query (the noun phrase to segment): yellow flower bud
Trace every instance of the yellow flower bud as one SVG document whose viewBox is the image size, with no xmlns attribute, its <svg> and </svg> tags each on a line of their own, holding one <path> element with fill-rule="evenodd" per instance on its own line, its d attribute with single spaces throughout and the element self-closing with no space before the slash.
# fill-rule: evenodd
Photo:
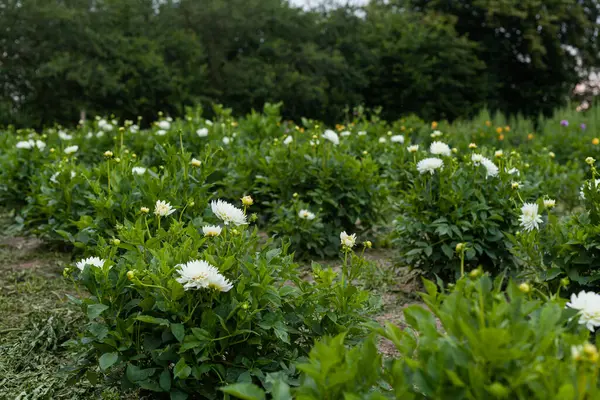
<svg viewBox="0 0 600 400">
<path fill-rule="evenodd" d="M 592 144 L 595 145 L 596 145 L 600 144 L 600 139 L 598 138 L 593 138 L 592 140 Z"/>
<path fill-rule="evenodd" d="M 521 292 L 526 294 L 530 292 L 531 291 L 531 287 L 528 283 L 524 282 L 519 285 L 519 289 Z"/>
<path fill-rule="evenodd" d="M 365 241 L 364 244 L 365 247 L 368 248 L 372 248 L 372 242 L 370 241 Z"/>
<path fill-rule="evenodd" d="M 460 253 L 464 251 L 466 247 L 466 243 L 458 243 L 455 248 L 455 251 L 458 253 Z"/>
<path fill-rule="evenodd" d="M 118 163 L 122 160 L 118 157 L 113 160 L 117 163 Z"/>
<path fill-rule="evenodd" d="M 120 240 L 115 238 L 116 239 L 112 239 L 112 242 L 113 244 L 118 246 L 118 244 L 119 246 L 121 242 Z"/>
<path fill-rule="evenodd" d="M 133 279 L 135 275 L 134 271 L 131 270 L 127 272 L 127 277 L 130 281 L 131 280 Z"/>
<path fill-rule="evenodd" d="M 587 157 L 585 160 L 585 161 L 588 165 L 592 165 L 594 164 L 596 160 L 595 159 L 591 157 Z"/>
<path fill-rule="evenodd" d="M 251 196 L 247 195 L 241 198 L 241 200 L 243 205 L 248 207 L 249 206 L 253 205 L 254 202 Z"/>
<path fill-rule="evenodd" d="M 104 152 L 104 156 L 107 158 L 109 158 L 113 157 L 113 152 L 109 150 L 108 150 Z"/>
<path fill-rule="evenodd" d="M 201 161 L 197 159 L 193 158 L 190 163 L 193 167 L 200 167 L 201 165 Z"/>
<path fill-rule="evenodd" d="M 145 214 L 148 213 L 149 213 L 150 209 L 149 211 L 149 208 L 145 207 L 141 207 L 140 210 L 141 212 Z"/>
<path fill-rule="evenodd" d="M 482 272 L 481 268 L 478 268 L 471 271 L 470 270 L 469 277 L 472 277 L 470 278 L 475 279 L 479 277 L 483 274 L 483 270 Z"/>
<path fill-rule="evenodd" d="M 478 146 L 474 143 L 470 143 L 469 145 L 469 149 L 476 149 L 477 147 Z"/>
</svg>

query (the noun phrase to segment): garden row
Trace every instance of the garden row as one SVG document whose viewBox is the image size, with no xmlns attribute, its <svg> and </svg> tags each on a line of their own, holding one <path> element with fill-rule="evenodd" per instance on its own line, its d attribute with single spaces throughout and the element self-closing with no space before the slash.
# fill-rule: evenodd
<svg viewBox="0 0 600 400">
<path fill-rule="evenodd" d="M 235 120 L 228 109 L 216 106 L 213 121 L 202 118 L 202 109 L 189 110 L 186 118 L 176 121 L 162 115 L 150 130 L 140 130 L 135 120 L 121 125 L 107 117 L 81 122 L 76 129 L 50 128 L 42 132 L 9 130 L 0 135 L 0 200 L 15 211 L 16 223 L 54 243 L 72 246 L 79 261 L 65 269 L 65 276 L 89 294 L 73 298 L 90 320 L 70 344 L 82 350 L 72 375 L 121 383 L 123 388 L 169 394 L 174 399 L 231 395 L 246 399 L 275 398 L 331 399 L 338 398 L 584 398 L 597 395 L 598 352 L 588 336 L 600 323 L 600 297 L 591 292 L 572 297 L 568 308 L 560 295 L 594 287 L 598 275 L 597 229 L 600 199 L 594 156 L 599 154 L 595 114 L 576 114 L 540 122 L 536 129 L 523 119 L 509 122 L 483 114 L 473 121 L 447 124 L 408 118 L 390 124 L 358 108 L 352 120 L 331 128 L 307 119 L 298 125 L 280 119 L 279 106 L 267 104 L 263 111 Z M 427 281 L 424 301 L 443 326 L 425 309 L 413 306 L 404 312 L 409 329 L 374 327 L 371 318 L 379 302 L 363 285 L 369 265 L 362 254 L 374 245 L 391 247 L 399 266 L 409 266 L 437 279 L 437 285 Z M 294 258 L 334 257 L 341 256 L 340 271 L 313 263 L 310 279 L 303 279 Z M 375 345 L 378 334 L 394 342 L 399 357 L 382 363 Z"/>
</svg>

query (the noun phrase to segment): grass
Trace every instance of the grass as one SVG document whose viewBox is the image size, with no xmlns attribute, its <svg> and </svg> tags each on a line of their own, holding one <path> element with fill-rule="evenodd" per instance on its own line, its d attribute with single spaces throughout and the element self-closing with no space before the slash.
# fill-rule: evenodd
<svg viewBox="0 0 600 400">
<path fill-rule="evenodd" d="M 67 369 L 74 359 L 75 348 L 68 346 L 68 341 L 77 337 L 79 330 L 85 321 L 79 309 L 69 302 L 66 295 L 72 291 L 72 286 L 62 276 L 62 269 L 69 260 L 69 254 L 52 252 L 36 239 L 11 236 L 15 233 L 8 223 L 9 215 L 3 214 L 0 218 L 0 227 L 5 236 L 0 236 L 0 320 L 0 400 L 67 399 L 71 400 L 86 399 L 123 399 L 117 388 L 93 385 L 84 379 L 74 384 L 68 382 Z"/>
</svg>

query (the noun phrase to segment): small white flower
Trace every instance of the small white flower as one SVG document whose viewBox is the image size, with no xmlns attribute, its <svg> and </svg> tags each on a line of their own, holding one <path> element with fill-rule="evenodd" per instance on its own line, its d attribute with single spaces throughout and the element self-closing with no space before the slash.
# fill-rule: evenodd
<svg viewBox="0 0 600 400">
<path fill-rule="evenodd" d="M 208 225 L 201 228 L 205 236 L 211 237 L 218 236 L 221 234 L 222 230 L 223 229 L 219 226 L 212 225 Z"/>
<path fill-rule="evenodd" d="M 405 139 L 403 135 L 395 135 L 390 138 L 390 139 L 391 142 L 395 143 L 399 143 L 403 144 L 405 141 Z"/>
<path fill-rule="evenodd" d="M 363 136 L 367 135 L 367 132 L 365 131 L 360 131 L 356 134 L 359 136 Z"/>
<path fill-rule="evenodd" d="M 213 213 L 227 225 L 231 223 L 237 226 L 247 224 L 246 217 L 243 211 L 229 203 L 221 200 L 211 201 L 211 208 Z"/>
<path fill-rule="evenodd" d="M 511 175 L 517 174 L 515 175 L 519 175 L 519 170 L 516 168 L 512 168 L 506 172 Z"/>
<path fill-rule="evenodd" d="M 318 140 L 315 141 L 311 140 L 310 139 L 309 143 L 311 146 L 315 146 L 320 144 L 320 141 Z"/>
<path fill-rule="evenodd" d="M 387 138 L 385 137 L 380 137 L 378 141 L 380 142 L 378 143 L 385 143 L 387 142 Z"/>
<path fill-rule="evenodd" d="M 61 140 L 63 140 L 68 141 L 73 139 L 73 136 L 66 133 L 65 131 L 59 130 L 58 135 Z"/>
<path fill-rule="evenodd" d="M 572 294 L 571 297 L 571 301 L 566 304 L 567 307 L 579 310 L 579 324 L 584 325 L 591 331 L 600 326 L 600 296 L 598 293 L 581 291 L 578 295 Z"/>
<path fill-rule="evenodd" d="M 54 173 L 50 178 L 50 181 L 55 184 L 58 183 L 57 179 L 56 179 L 60 174 L 60 172 L 58 172 Z"/>
<path fill-rule="evenodd" d="M 132 169 L 132 173 L 136 175 L 141 175 L 145 174 L 147 169 L 143 167 L 133 167 Z"/>
<path fill-rule="evenodd" d="M 450 147 L 446 144 L 442 142 L 436 141 L 434 141 L 430 146 L 430 153 L 436 155 L 440 155 L 449 156 L 451 155 L 451 151 Z"/>
<path fill-rule="evenodd" d="M 441 137 L 444 134 L 441 131 L 437 130 L 435 130 L 435 132 L 434 130 L 430 136 L 433 138 Z"/>
<path fill-rule="evenodd" d="M 165 120 L 158 122 L 158 127 L 163 130 L 169 130 L 171 126 L 170 122 Z"/>
<path fill-rule="evenodd" d="M 35 142 L 35 146 L 40 150 L 42 150 L 46 147 L 46 143 L 40 140 L 36 140 Z"/>
<path fill-rule="evenodd" d="M 226 136 L 222 138 L 222 142 L 226 145 L 230 144 L 231 140 L 232 139 Z"/>
<path fill-rule="evenodd" d="M 35 146 L 35 142 L 33 140 L 29 140 L 27 141 L 20 141 L 16 143 L 16 148 L 19 149 L 31 149 Z"/>
<path fill-rule="evenodd" d="M 417 167 L 418 170 L 420 174 L 423 174 L 428 172 L 432 175 L 434 174 L 435 170 L 443 167 L 443 162 L 441 159 L 437 158 L 427 158 L 418 162 Z"/>
<path fill-rule="evenodd" d="M 99 138 L 103 137 L 104 136 L 104 132 L 102 131 L 100 131 L 96 133 L 96 137 Z"/>
<path fill-rule="evenodd" d="M 521 209 L 522 214 L 520 217 L 520 225 L 527 231 L 531 231 L 534 229 L 539 229 L 539 224 L 542 223 L 542 217 L 538 213 L 538 204 L 534 203 L 524 203 Z"/>
<path fill-rule="evenodd" d="M 129 126 L 129 131 L 134 134 L 139 132 L 139 126 L 136 124 Z"/>
<path fill-rule="evenodd" d="M 315 219 L 315 214 L 309 211 L 309 210 L 304 209 L 299 211 L 298 216 L 302 219 L 308 220 L 312 220 Z"/>
<path fill-rule="evenodd" d="M 212 121 L 207 119 L 208 120 L 205 120 L 206 125 L 211 126 L 213 125 L 213 122 Z"/>
<path fill-rule="evenodd" d="M 478 166 L 483 161 L 485 157 L 484 156 L 480 154 L 474 153 L 473 155 L 472 153 L 471 159 L 474 164 L 474 165 Z"/>
<path fill-rule="evenodd" d="M 496 151 L 495 152 L 495 157 L 497 158 L 501 158 L 503 155 L 503 150 L 498 150 Z"/>
<path fill-rule="evenodd" d="M 167 216 L 175 212 L 176 210 L 167 202 L 159 200 L 156 201 L 155 207 L 154 214 L 161 217 Z"/>
<path fill-rule="evenodd" d="M 207 137 L 209 133 L 209 130 L 206 128 L 201 128 L 197 130 L 196 133 L 199 137 Z"/>
<path fill-rule="evenodd" d="M 511 184 L 511 188 L 514 189 L 519 189 L 521 187 L 521 183 L 516 181 L 512 181 Z"/>
<path fill-rule="evenodd" d="M 418 151 L 419 147 L 419 145 L 410 145 L 412 146 L 408 146 L 407 149 L 409 152 L 414 153 Z"/>
<path fill-rule="evenodd" d="M 161 130 L 159 130 L 155 133 L 159 136 L 163 136 L 167 134 L 167 131 L 165 130 L 159 129 Z"/>
<path fill-rule="evenodd" d="M 106 120 L 105 123 L 101 125 L 99 124 L 100 129 L 105 132 L 109 132 L 113 130 L 113 125 L 109 124 L 111 123 L 106 123 Z"/>
<path fill-rule="evenodd" d="M 105 260 L 97 257 L 88 257 L 90 258 L 80 260 L 80 261 L 76 263 L 77 268 L 82 271 L 83 271 L 87 264 L 98 268 L 102 268 L 104 266 Z"/>
<path fill-rule="evenodd" d="M 64 149 L 64 153 L 67 154 L 72 154 L 78 151 L 79 147 L 76 145 L 72 145 L 74 146 L 69 146 Z"/>
<path fill-rule="evenodd" d="M 556 206 L 556 200 L 547 198 L 546 197 L 543 201 L 544 207 L 548 208 L 548 209 L 552 208 Z"/>
<path fill-rule="evenodd" d="M 354 247 L 356 243 L 356 234 L 348 235 L 345 231 L 340 233 L 340 238 L 341 244 L 343 247 L 350 248 Z"/>
<path fill-rule="evenodd" d="M 288 145 L 293 142 L 293 137 L 290 135 L 289 135 L 284 139 L 283 144 Z"/>
<path fill-rule="evenodd" d="M 327 140 L 331 142 L 335 145 L 339 145 L 339 138 L 337 134 L 332 130 L 327 130 L 323 133 L 322 137 Z"/>
<path fill-rule="evenodd" d="M 351 135 L 351 132 L 349 131 L 344 131 L 340 133 L 340 136 L 345 137 L 347 137 Z"/>
<path fill-rule="evenodd" d="M 176 266 L 180 277 L 175 280 L 184 285 L 184 290 L 195 289 L 206 289 L 213 288 L 222 292 L 228 292 L 233 286 L 216 268 L 205 261 L 201 260 L 194 260 L 184 264 L 180 264 Z"/>
<path fill-rule="evenodd" d="M 484 158 L 481 162 L 481 163 L 486 169 L 486 177 L 495 177 L 497 176 L 499 172 L 499 168 L 490 160 L 484 157 Z"/>
</svg>

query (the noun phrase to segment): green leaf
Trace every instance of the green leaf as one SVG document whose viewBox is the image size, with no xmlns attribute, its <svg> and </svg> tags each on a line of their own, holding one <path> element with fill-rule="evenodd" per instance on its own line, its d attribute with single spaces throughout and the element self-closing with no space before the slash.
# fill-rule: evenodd
<svg viewBox="0 0 600 400">
<path fill-rule="evenodd" d="M 191 367 L 189 367 L 186 363 L 184 358 L 180 358 L 180 359 L 177 363 L 174 368 L 174 377 L 178 379 L 185 379 L 190 376 L 191 371 Z"/>
<path fill-rule="evenodd" d="M 109 308 L 107 305 L 106 305 L 98 303 L 94 304 L 88 305 L 87 310 L 87 315 L 90 320 L 92 320 L 96 318 L 104 311 Z"/>
<path fill-rule="evenodd" d="M 126 371 L 126 375 L 129 381 L 133 382 L 137 382 L 141 381 L 146 380 L 155 372 L 155 368 L 142 369 L 132 364 L 128 364 Z"/>
<path fill-rule="evenodd" d="M 117 362 L 118 358 L 118 353 L 114 352 L 110 352 L 112 353 L 104 353 L 99 359 L 99 365 L 102 370 L 106 370 L 107 369 Z"/>
<path fill-rule="evenodd" d="M 273 400 L 291 400 L 292 398 L 290 388 L 286 383 L 280 380 L 278 380 L 274 382 L 271 393 L 273 397 Z"/>
<path fill-rule="evenodd" d="M 140 315 L 135 318 L 136 320 L 148 323 L 161 325 L 164 326 L 169 326 L 170 322 L 167 320 L 162 318 L 158 318 L 146 315 Z"/>
<path fill-rule="evenodd" d="M 175 337 L 179 342 L 182 342 L 184 338 L 185 334 L 185 329 L 183 325 L 183 324 L 178 323 L 175 323 L 171 324 L 171 331 Z"/>
<path fill-rule="evenodd" d="M 169 392 L 171 388 L 171 377 L 170 372 L 166 369 L 160 374 L 159 383 L 160 387 L 166 392 Z"/>
<path fill-rule="evenodd" d="M 170 392 L 170 399 L 173 400 L 186 400 L 188 397 L 189 396 L 185 393 L 177 390 Z"/>
<path fill-rule="evenodd" d="M 218 389 L 225 393 L 236 397 L 243 400 L 265 400 L 265 394 L 263 390 L 254 384 L 250 383 L 237 383 Z"/>
</svg>

